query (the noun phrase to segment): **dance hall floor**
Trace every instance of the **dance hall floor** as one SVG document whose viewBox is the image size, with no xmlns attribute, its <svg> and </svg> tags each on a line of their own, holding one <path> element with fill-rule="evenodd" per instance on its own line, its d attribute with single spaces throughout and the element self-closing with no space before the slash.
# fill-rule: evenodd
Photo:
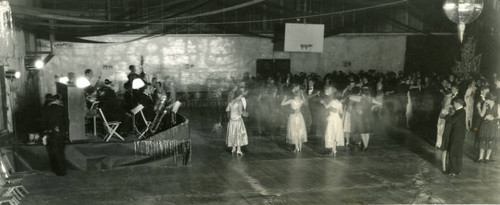
<svg viewBox="0 0 500 205">
<path fill-rule="evenodd" d="M 128 167 L 111 170 L 78 172 L 72 170 L 64 177 L 58 177 L 50 172 L 38 172 L 26 178 L 24 182 L 30 193 L 21 204 L 45 205 L 122 204 L 318 204 L 348 204 L 427 203 L 500 203 L 500 158 L 496 157 L 499 163 L 481 164 L 473 164 L 470 138 L 467 144 L 462 175 L 453 178 L 442 174 L 440 167 L 440 152 L 434 149 L 430 143 L 408 132 L 389 127 L 371 138 L 369 152 L 360 152 L 357 148 L 346 151 L 340 147 L 336 158 L 324 154 L 322 137 L 310 137 L 301 154 L 292 153 L 290 147 L 284 143 L 284 136 L 250 136 L 245 156 L 241 157 L 232 156 L 229 150 L 224 147 L 225 138 L 211 131 L 216 114 L 200 110 L 183 111 L 190 120 L 192 143 L 192 164 L 185 167 Z"/>
</svg>

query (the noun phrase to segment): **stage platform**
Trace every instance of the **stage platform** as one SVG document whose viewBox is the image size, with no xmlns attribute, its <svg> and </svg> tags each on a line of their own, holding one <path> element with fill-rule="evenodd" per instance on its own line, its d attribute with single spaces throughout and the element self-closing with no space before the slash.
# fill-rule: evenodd
<svg viewBox="0 0 500 205">
<path fill-rule="evenodd" d="M 66 165 L 69 170 L 100 170 L 126 166 L 144 165 L 163 166 L 179 166 L 186 165 L 190 162 L 191 145 L 189 120 L 182 115 L 177 115 L 178 124 L 173 127 L 142 140 L 130 141 L 95 142 L 79 143 L 72 143 L 66 144 L 65 150 L 66 158 Z M 15 145 L 2 148 L 12 155 L 10 156 L 17 171 L 46 170 L 50 170 L 50 165 L 45 145 L 37 144 L 39 145 Z"/>
</svg>

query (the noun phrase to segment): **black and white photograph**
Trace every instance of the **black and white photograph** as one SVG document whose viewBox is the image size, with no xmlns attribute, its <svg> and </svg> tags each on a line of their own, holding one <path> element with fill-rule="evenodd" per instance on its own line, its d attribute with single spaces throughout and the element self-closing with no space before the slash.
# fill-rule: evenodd
<svg viewBox="0 0 500 205">
<path fill-rule="evenodd" d="M 496 145 L 500 135 L 500 0 L 0 0 L 0 205 L 80 205 L 253 204 L 500 204 L 500 156 Z"/>
</svg>

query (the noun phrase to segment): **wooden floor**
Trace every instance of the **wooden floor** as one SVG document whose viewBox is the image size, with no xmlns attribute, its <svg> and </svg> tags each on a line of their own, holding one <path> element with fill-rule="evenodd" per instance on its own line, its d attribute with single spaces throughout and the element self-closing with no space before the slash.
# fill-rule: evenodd
<svg viewBox="0 0 500 205">
<path fill-rule="evenodd" d="M 284 136 L 250 136 L 244 157 L 233 156 L 224 145 L 225 141 L 224 136 L 210 131 L 215 120 L 212 113 L 201 110 L 186 111 L 190 120 L 193 149 L 191 165 L 186 167 L 129 167 L 104 171 L 70 172 L 64 177 L 58 177 L 49 172 L 39 172 L 25 179 L 24 183 L 30 193 L 21 204 L 45 205 L 66 204 L 229 204 L 324 204 L 413 203 L 500 203 L 500 163 L 476 164 L 472 162 L 472 150 L 469 139 L 465 152 L 463 175 L 453 178 L 443 175 L 440 170 L 440 152 L 436 150 L 427 142 L 408 132 L 391 128 L 384 129 L 371 139 L 369 152 L 361 152 L 356 148 L 345 151 L 340 147 L 336 158 L 324 154 L 322 137 L 310 137 L 301 154 L 292 153 L 290 146 L 284 144 Z"/>
</svg>

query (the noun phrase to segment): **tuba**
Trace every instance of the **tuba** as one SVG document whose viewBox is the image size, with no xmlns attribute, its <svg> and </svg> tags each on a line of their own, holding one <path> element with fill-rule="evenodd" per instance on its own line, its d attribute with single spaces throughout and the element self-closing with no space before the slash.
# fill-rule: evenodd
<svg viewBox="0 0 500 205">
<path fill-rule="evenodd" d="M 149 128 L 151 133 L 155 133 L 157 130 L 162 121 L 163 117 L 168 113 L 168 108 L 167 110 L 166 103 L 167 99 L 166 95 L 162 95 L 160 103 L 155 106 L 155 110 L 156 110 L 154 119 L 151 124 Z"/>
</svg>

